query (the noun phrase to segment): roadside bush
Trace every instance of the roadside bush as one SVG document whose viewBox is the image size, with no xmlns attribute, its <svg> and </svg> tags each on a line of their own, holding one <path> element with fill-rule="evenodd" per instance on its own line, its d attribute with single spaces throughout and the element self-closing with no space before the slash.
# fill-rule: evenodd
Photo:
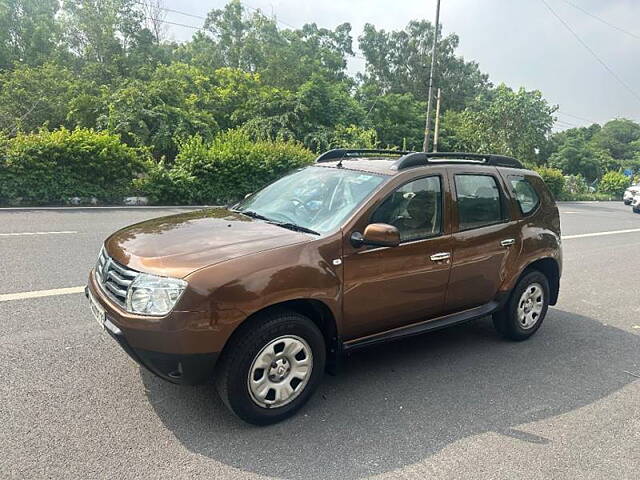
<svg viewBox="0 0 640 480">
<path fill-rule="evenodd" d="M 565 182 L 565 179 L 561 170 L 553 168 L 545 167 L 536 168 L 536 172 L 540 175 L 555 198 L 558 199 L 562 194 Z"/>
<path fill-rule="evenodd" d="M 68 197 L 95 197 L 100 201 L 111 202 L 133 192 L 132 180 L 146 168 L 143 152 L 122 144 L 118 136 L 89 129 L 78 129 L 71 131 L 64 129 L 53 131 L 42 131 L 32 134 L 21 134 L 8 140 L 0 141 L 0 200 L 6 203 L 39 205 L 64 203 Z"/>
<path fill-rule="evenodd" d="M 179 152 L 173 165 L 169 169 L 161 162 L 152 166 L 147 176 L 134 182 L 140 189 L 150 196 L 153 203 L 176 204 L 219 204 L 231 202 L 239 199 L 246 194 L 258 189 L 293 169 L 309 164 L 314 155 L 299 143 L 279 140 L 252 141 L 248 134 L 241 130 L 229 130 L 216 136 L 213 141 L 207 143 L 198 135 L 190 137 L 179 146 Z"/>
<path fill-rule="evenodd" d="M 563 195 L 576 195 L 585 194 L 589 192 L 589 187 L 586 181 L 582 175 L 578 174 L 576 175 L 569 175 L 565 177 L 565 179 Z"/>
<path fill-rule="evenodd" d="M 621 198 L 625 190 L 630 184 L 630 178 L 620 173 L 613 171 L 608 171 L 602 178 L 598 187 L 599 192 L 611 195 L 617 198 Z"/>
</svg>

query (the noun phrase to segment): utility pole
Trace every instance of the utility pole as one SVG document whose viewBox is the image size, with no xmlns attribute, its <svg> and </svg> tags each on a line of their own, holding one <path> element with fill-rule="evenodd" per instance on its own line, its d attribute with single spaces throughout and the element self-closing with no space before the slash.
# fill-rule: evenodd
<svg viewBox="0 0 640 480">
<path fill-rule="evenodd" d="M 437 88 L 437 93 L 436 108 L 435 121 L 434 136 L 433 147 L 433 151 L 436 152 L 438 151 L 439 125 L 440 123 L 440 116 L 441 94 L 441 88 Z"/>
<path fill-rule="evenodd" d="M 423 152 L 428 152 L 429 148 L 430 126 L 430 119 L 432 104 L 433 79 L 435 66 L 435 62 L 438 40 L 439 19 L 440 9 L 440 0 L 437 0 L 436 13 L 435 26 L 434 39 L 431 56 L 431 65 L 429 79 L 428 98 L 426 119 L 425 126 L 425 133 L 423 147 Z"/>
</svg>

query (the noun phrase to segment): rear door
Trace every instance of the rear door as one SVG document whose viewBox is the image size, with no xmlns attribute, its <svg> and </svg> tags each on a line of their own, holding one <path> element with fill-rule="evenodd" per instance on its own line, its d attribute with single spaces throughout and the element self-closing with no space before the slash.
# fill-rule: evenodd
<svg viewBox="0 0 640 480">
<path fill-rule="evenodd" d="M 449 168 L 450 183 L 453 191 L 453 247 L 450 280 L 445 303 L 446 313 L 456 312 L 483 305 L 495 299 L 508 271 L 508 263 L 516 260 L 521 248 L 521 233 L 511 200 L 507 195 L 503 180 L 495 167 L 455 166 Z"/>
</svg>

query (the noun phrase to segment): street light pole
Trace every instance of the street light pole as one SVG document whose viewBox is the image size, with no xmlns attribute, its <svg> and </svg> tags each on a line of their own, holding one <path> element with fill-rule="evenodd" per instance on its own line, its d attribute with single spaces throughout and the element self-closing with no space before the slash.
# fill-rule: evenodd
<svg viewBox="0 0 640 480">
<path fill-rule="evenodd" d="M 438 88 L 437 91 L 436 109 L 435 116 L 435 125 L 434 130 L 433 147 L 433 151 L 436 152 L 438 151 L 439 128 L 440 118 L 441 93 L 441 88 Z"/>
<path fill-rule="evenodd" d="M 428 152 L 429 148 L 431 116 L 432 101 L 433 93 L 433 81 L 438 40 L 439 19 L 440 9 L 440 0 L 437 0 L 436 13 L 435 25 L 434 40 L 431 55 L 431 63 L 429 79 L 427 110 L 425 126 L 425 133 L 423 147 L 423 152 Z"/>
</svg>

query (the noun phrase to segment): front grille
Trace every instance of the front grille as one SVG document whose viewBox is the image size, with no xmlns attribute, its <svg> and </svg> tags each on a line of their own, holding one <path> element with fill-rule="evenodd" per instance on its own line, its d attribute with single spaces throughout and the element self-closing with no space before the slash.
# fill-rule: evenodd
<svg viewBox="0 0 640 480">
<path fill-rule="evenodd" d="M 108 255 L 103 247 L 99 256 L 95 271 L 97 281 L 105 293 L 123 308 L 125 307 L 127 292 L 128 288 L 139 273 L 139 272 L 124 267 L 108 256 Z"/>
</svg>

